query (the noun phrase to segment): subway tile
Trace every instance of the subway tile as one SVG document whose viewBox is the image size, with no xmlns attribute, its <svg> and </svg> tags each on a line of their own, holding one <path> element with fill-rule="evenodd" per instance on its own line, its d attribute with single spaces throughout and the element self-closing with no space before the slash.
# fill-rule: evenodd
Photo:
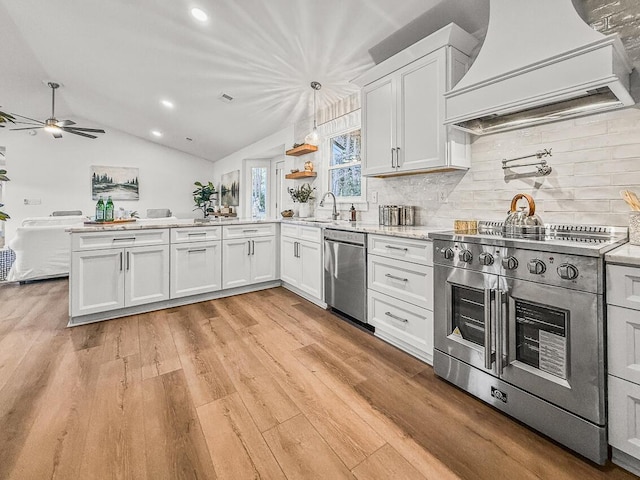
<svg viewBox="0 0 640 480">
<path fill-rule="evenodd" d="M 611 175 L 611 185 L 625 186 L 629 188 L 635 187 L 636 189 L 640 190 L 640 172 L 627 172 L 623 173 Z"/>
<path fill-rule="evenodd" d="M 606 213 L 610 212 L 610 204 L 609 200 L 579 200 L 565 201 L 545 200 L 544 205 L 544 212 L 591 212 Z"/>
</svg>

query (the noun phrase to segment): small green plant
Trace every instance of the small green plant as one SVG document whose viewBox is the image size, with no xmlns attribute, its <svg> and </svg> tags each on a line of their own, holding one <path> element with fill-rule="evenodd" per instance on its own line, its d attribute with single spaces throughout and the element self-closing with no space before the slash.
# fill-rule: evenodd
<svg viewBox="0 0 640 480">
<path fill-rule="evenodd" d="M 11 180 L 6 176 L 7 171 L 3 169 L 0 169 L 0 181 L 7 181 Z M 0 221 L 5 221 L 11 217 L 6 213 L 2 211 L 0 211 Z M 4 207 L 4 204 L 0 203 L 0 207 Z M 1 111 L 0 114 L 2 113 Z"/>
<path fill-rule="evenodd" d="M 315 187 L 311 187 L 309 183 L 305 183 L 299 187 L 293 188 L 287 188 L 288 192 L 294 202 L 306 203 L 315 198 L 313 194 Z"/>
<path fill-rule="evenodd" d="M 205 184 L 203 184 L 197 180 L 194 184 L 197 188 L 192 192 L 195 205 L 194 210 L 202 210 L 205 218 L 214 211 L 213 206 L 214 198 L 211 198 L 217 193 L 214 185 L 210 181 Z"/>
</svg>

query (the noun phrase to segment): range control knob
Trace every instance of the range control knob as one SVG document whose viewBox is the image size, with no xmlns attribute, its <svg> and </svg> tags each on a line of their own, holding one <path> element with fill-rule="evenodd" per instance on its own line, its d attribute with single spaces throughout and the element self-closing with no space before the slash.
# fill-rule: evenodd
<svg viewBox="0 0 640 480">
<path fill-rule="evenodd" d="M 503 258 L 501 263 L 504 268 L 508 270 L 512 270 L 517 268 L 518 266 L 518 262 L 516 258 L 512 256 L 508 256 L 510 257 Z"/>
<path fill-rule="evenodd" d="M 473 257 L 472 253 L 468 250 L 464 249 L 466 250 L 462 250 L 459 254 L 459 257 L 460 261 L 467 263 L 471 262 Z"/>
<path fill-rule="evenodd" d="M 484 266 L 488 266 L 493 264 L 494 262 L 494 256 L 489 253 L 484 252 L 479 255 L 479 263 Z"/>
<path fill-rule="evenodd" d="M 546 271 L 546 267 L 545 263 L 541 260 L 537 259 L 532 259 L 532 260 L 528 262 L 528 269 L 531 274 L 539 275 L 544 273 Z"/>
<path fill-rule="evenodd" d="M 557 272 L 559 276 L 563 279 L 568 280 L 572 280 L 578 277 L 579 273 L 578 268 L 571 264 L 566 263 L 561 265 L 557 268 Z"/>
<path fill-rule="evenodd" d="M 441 251 L 442 255 L 445 259 L 449 260 L 453 259 L 454 255 L 454 253 L 453 249 L 449 248 L 446 248 Z"/>
</svg>

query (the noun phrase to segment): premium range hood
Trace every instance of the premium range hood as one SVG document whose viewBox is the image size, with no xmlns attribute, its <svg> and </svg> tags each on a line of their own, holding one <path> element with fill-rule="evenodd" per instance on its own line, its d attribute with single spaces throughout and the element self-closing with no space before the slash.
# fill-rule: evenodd
<svg viewBox="0 0 640 480">
<path fill-rule="evenodd" d="M 476 135 L 495 133 L 629 106 L 635 103 L 629 92 L 629 75 L 633 67 L 617 34 L 606 36 L 592 29 L 581 19 L 570 0 L 490 0 L 490 14 L 487 34 L 478 56 L 466 74 L 454 88 L 445 94 L 446 119 L 445 123 Z"/>
</svg>

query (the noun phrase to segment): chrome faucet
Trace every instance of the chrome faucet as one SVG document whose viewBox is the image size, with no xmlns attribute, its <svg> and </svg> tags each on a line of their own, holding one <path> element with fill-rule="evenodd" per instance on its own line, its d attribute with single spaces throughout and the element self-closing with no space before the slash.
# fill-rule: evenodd
<svg viewBox="0 0 640 480">
<path fill-rule="evenodd" d="M 333 207 L 332 218 L 333 220 L 337 220 L 339 215 L 337 211 L 336 200 L 336 198 L 332 191 L 327 191 L 327 192 L 323 194 L 322 198 L 319 204 L 322 207 L 324 207 L 324 201 L 327 196 L 327 195 L 331 195 L 333 199 Z"/>
</svg>

